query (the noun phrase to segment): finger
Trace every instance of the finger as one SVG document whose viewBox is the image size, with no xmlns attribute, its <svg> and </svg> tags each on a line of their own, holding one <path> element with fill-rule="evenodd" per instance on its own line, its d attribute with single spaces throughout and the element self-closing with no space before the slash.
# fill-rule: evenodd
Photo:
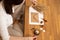
<svg viewBox="0 0 60 40">
<path fill-rule="evenodd" d="M 31 0 L 32 4 L 36 5 L 37 4 L 37 0 Z"/>
</svg>

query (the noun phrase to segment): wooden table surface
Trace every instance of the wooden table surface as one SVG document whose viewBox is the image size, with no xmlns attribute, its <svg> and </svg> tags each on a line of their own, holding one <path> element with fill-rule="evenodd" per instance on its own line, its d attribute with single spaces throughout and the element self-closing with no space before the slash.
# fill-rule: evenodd
<svg viewBox="0 0 60 40">
<path fill-rule="evenodd" d="M 44 11 L 44 16 L 47 21 L 47 23 L 46 21 L 44 27 L 46 28 L 43 28 L 47 31 L 44 33 L 45 32 L 41 32 L 37 39 L 40 40 L 60 40 L 60 0 L 38 0 L 38 4 L 39 2 L 40 4 L 45 6 L 46 8 Z M 29 19 L 28 8 L 30 5 L 30 1 L 28 0 L 26 0 L 26 8 L 25 12 L 26 10 L 25 15 L 25 36 L 33 36 L 32 31 L 31 32 L 30 28 L 34 27 L 38 29 L 39 29 L 39 26 L 36 26 L 32 25 L 34 26 L 29 25 Z M 27 34 L 27 32 L 28 32 L 28 33 Z"/>
</svg>

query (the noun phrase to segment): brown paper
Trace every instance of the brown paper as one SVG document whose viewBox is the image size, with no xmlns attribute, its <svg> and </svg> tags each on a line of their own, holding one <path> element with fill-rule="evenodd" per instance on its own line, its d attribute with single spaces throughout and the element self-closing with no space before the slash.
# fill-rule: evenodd
<svg viewBox="0 0 60 40">
<path fill-rule="evenodd" d="M 43 11 L 45 9 L 44 6 L 43 6 L 39 4 L 35 5 L 32 5 L 33 8 L 39 12 Z"/>
</svg>

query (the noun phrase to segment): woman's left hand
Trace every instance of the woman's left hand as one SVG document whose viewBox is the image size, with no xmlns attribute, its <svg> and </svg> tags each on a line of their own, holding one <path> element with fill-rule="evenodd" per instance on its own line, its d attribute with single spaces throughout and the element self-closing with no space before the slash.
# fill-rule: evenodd
<svg viewBox="0 0 60 40">
<path fill-rule="evenodd" d="M 37 0 L 29 0 L 33 3 L 31 4 L 37 5 Z"/>
</svg>

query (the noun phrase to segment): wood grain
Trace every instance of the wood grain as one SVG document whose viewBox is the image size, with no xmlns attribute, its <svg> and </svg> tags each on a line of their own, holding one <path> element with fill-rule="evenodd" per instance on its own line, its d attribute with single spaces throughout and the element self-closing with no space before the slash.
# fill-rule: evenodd
<svg viewBox="0 0 60 40">
<path fill-rule="evenodd" d="M 45 34 L 44 32 L 41 32 L 41 33 L 38 37 L 37 39 L 40 40 L 60 40 L 60 0 L 38 0 L 38 3 L 45 6 L 46 8 L 44 11 L 44 16 L 47 21 L 46 23 L 45 21 L 44 29 L 46 30 Z M 31 30 L 29 29 L 34 28 L 40 29 L 39 28 L 39 26 L 29 25 L 29 20 L 28 7 L 31 5 L 29 0 L 26 0 L 26 6 L 25 11 L 26 9 L 25 14 L 25 32 L 24 36 L 33 36 L 33 34 Z"/>
</svg>

